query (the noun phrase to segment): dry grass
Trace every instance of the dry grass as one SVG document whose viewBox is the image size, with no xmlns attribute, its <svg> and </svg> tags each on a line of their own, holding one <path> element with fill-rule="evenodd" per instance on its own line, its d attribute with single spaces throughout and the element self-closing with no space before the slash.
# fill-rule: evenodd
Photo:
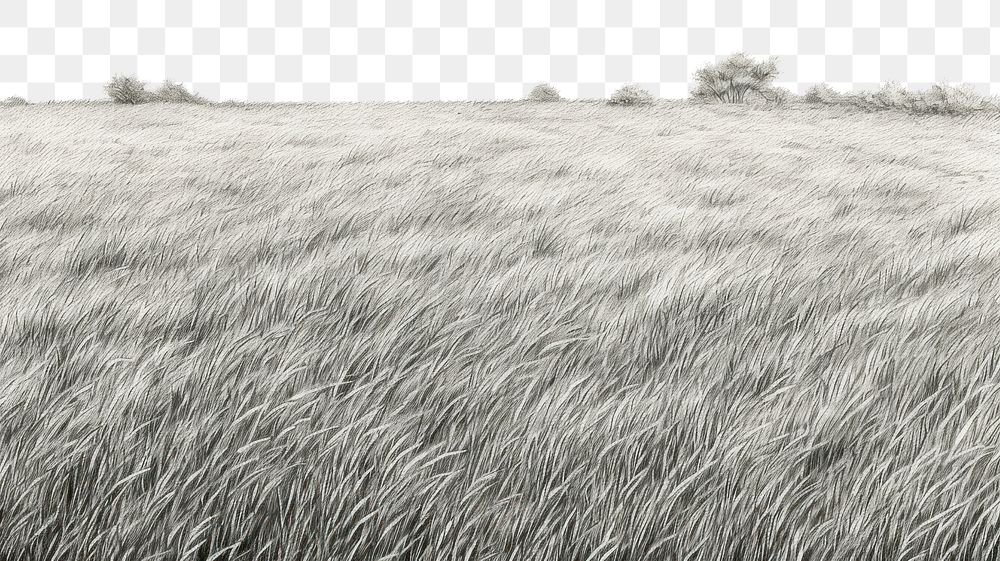
<svg viewBox="0 0 1000 561">
<path fill-rule="evenodd" d="M 516 104 L 142 106 L 59 104 L 0 109 L 0 558 L 12 560 L 643 559 L 985 559 L 997 556 L 1000 483 L 999 278 L 1000 127 L 995 119 L 856 113 L 837 107 L 794 106 L 774 111 L 660 102 L 645 112 L 624 112 L 600 103 Z"/>
</svg>

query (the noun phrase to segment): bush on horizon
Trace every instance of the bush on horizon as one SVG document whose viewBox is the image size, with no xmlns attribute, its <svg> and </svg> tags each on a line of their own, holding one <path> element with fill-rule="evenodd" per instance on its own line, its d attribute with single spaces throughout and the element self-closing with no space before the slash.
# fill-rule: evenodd
<svg viewBox="0 0 1000 561">
<path fill-rule="evenodd" d="M 153 92 L 147 91 L 144 83 L 134 76 L 116 75 L 105 87 L 105 91 L 114 102 L 122 104 L 135 105 L 151 102 L 180 103 L 207 103 L 204 98 L 187 90 L 182 84 L 165 80 L 159 88 Z"/>
<path fill-rule="evenodd" d="M 762 107 L 768 109 L 783 107 L 790 102 L 799 98 L 794 93 L 787 89 L 782 87 L 769 87 L 758 92 L 748 92 L 745 103 L 755 107 Z M 711 103 L 711 101 L 706 102 Z"/>
<path fill-rule="evenodd" d="M 883 84 L 879 90 L 853 92 L 846 94 L 840 94 L 824 83 L 812 86 L 803 98 L 808 103 L 835 105 L 846 105 L 867 111 L 899 110 L 916 114 L 967 115 L 991 107 L 991 101 L 967 84 L 955 86 L 944 83 L 933 84 L 928 90 L 909 90 L 893 80 Z"/>
<path fill-rule="evenodd" d="M 562 98 L 558 90 L 550 84 L 546 83 L 539 83 L 533 88 L 529 94 L 529 99 L 533 101 L 543 102 L 560 101 Z"/>
<path fill-rule="evenodd" d="M 803 100 L 807 103 L 838 104 L 844 102 L 844 96 L 825 83 L 822 83 L 811 86 L 803 97 Z"/>
<path fill-rule="evenodd" d="M 145 88 L 145 84 L 133 76 L 121 75 L 117 75 L 105 86 L 105 90 L 108 95 L 115 103 L 131 105 L 136 105 L 144 103 L 150 100 L 150 94 Z"/>
<path fill-rule="evenodd" d="M 207 103 L 206 99 L 196 93 L 191 92 L 185 88 L 182 84 L 165 80 L 161 86 L 151 96 L 152 101 L 171 103 L 194 103 L 198 104 Z"/>
<path fill-rule="evenodd" d="M 693 98 L 704 101 L 727 103 L 745 103 L 749 94 L 755 94 L 766 100 L 777 102 L 780 94 L 772 88 L 771 84 L 778 74 L 777 57 L 771 57 L 759 62 L 743 53 L 736 53 L 725 58 L 718 62 L 708 64 L 696 71 L 694 77 L 697 84 L 692 93 Z"/>
<path fill-rule="evenodd" d="M 640 106 L 651 105 L 654 100 L 652 95 L 644 89 L 634 84 L 626 84 L 613 93 L 607 102 L 609 105 L 628 106 Z"/>
</svg>

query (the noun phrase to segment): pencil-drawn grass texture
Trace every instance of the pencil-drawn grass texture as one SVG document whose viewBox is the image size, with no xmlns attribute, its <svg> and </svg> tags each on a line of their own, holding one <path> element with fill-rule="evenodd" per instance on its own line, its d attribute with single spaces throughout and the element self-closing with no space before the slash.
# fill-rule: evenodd
<svg viewBox="0 0 1000 561">
<path fill-rule="evenodd" d="M 769 111 L 742 104 L 652 103 L 639 112 L 595 102 L 317 105 L 62 103 L 0 108 L 0 560 L 167 560 L 836 560 L 995 559 L 1000 531 L 1000 214 L 1000 121 L 990 112 L 950 115 L 860 110 L 850 104 L 794 103 Z"/>
</svg>

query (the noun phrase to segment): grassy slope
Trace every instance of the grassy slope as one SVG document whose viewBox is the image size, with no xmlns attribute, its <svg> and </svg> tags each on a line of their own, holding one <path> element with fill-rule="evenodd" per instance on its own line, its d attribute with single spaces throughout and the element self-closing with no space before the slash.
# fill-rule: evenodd
<svg viewBox="0 0 1000 561">
<path fill-rule="evenodd" d="M 582 103 L 231 107 L 52 105 L 0 109 L 0 557 L 6 559 L 178 559 L 303 559 L 454 558 L 499 559 L 784 559 L 847 559 L 983 557 L 1000 531 L 1000 389 L 998 385 L 1000 136 L 997 122 L 793 107 L 779 111 L 669 104 L 641 111 Z"/>
</svg>

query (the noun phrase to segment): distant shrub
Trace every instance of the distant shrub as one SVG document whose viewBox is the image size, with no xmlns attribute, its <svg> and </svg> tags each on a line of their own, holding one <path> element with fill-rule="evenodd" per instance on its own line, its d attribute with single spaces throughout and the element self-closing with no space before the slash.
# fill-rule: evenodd
<svg viewBox="0 0 1000 561">
<path fill-rule="evenodd" d="M 529 99 L 533 101 L 545 102 L 554 101 L 558 101 L 562 99 L 561 95 L 555 87 L 547 83 L 540 83 L 532 89 L 529 95 Z"/>
<path fill-rule="evenodd" d="M 206 103 L 204 98 L 187 90 L 182 84 L 169 81 L 164 81 L 162 85 L 151 95 L 151 99 L 155 101 L 171 103 Z"/>
<path fill-rule="evenodd" d="M 796 97 L 791 91 L 785 88 L 777 87 L 767 87 L 757 91 L 748 92 L 746 98 L 746 102 L 752 105 L 770 109 L 784 106 Z"/>
<path fill-rule="evenodd" d="M 888 82 L 880 89 L 876 91 L 855 92 L 846 96 L 846 102 L 853 106 L 868 111 L 891 110 L 901 110 L 913 113 L 964 115 L 987 108 L 988 100 L 967 85 L 955 86 L 944 84 L 936 84 L 926 91 L 912 91 L 904 89 L 900 83 Z"/>
<path fill-rule="evenodd" d="M 609 105 L 632 106 L 636 106 L 651 105 L 654 100 L 652 95 L 647 91 L 638 86 L 632 84 L 628 84 L 623 86 L 611 95 L 607 102 Z"/>
<path fill-rule="evenodd" d="M 145 89 L 144 84 L 135 77 L 118 75 L 114 77 L 105 87 L 105 91 L 113 101 L 117 103 L 134 105 L 144 103 L 150 100 L 151 96 Z"/>
<path fill-rule="evenodd" d="M 763 91 L 764 98 L 769 100 L 774 105 L 780 106 L 784 105 L 799 98 L 789 90 L 781 87 L 771 87 Z"/>
<path fill-rule="evenodd" d="M 880 90 L 853 92 L 846 96 L 846 101 L 856 107 L 868 111 L 873 111 L 891 109 L 901 109 L 909 111 L 917 111 L 919 96 L 916 92 L 909 92 L 897 82 L 886 82 Z"/>
<path fill-rule="evenodd" d="M 22 97 L 16 96 L 7 97 L 3 102 L 4 105 L 14 105 L 12 106 L 28 105 L 28 101 Z"/>
<path fill-rule="evenodd" d="M 844 102 L 844 96 L 825 83 L 820 83 L 809 88 L 803 98 L 804 102 L 817 104 L 838 104 Z"/>
<path fill-rule="evenodd" d="M 693 97 L 701 100 L 728 103 L 742 103 L 746 101 L 747 95 L 752 93 L 766 98 L 772 92 L 770 84 L 778 76 L 777 60 L 774 56 L 759 62 L 743 53 L 737 53 L 717 62 L 705 66 L 695 72 L 696 87 L 692 92 Z"/>
<path fill-rule="evenodd" d="M 907 90 L 900 83 L 889 81 L 876 91 L 862 91 L 843 94 L 836 92 L 824 83 L 814 86 L 803 96 L 806 102 L 833 105 L 847 105 L 866 111 L 897 110 L 920 114 L 942 114 L 963 115 L 993 107 L 991 101 L 967 85 L 953 86 L 946 84 L 936 84 L 924 91 Z"/>
<path fill-rule="evenodd" d="M 935 84 L 923 94 L 923 102 L 926 106 L 927 111 L 933 113 L 958 114 L 966 114 L 984 109 L 988 107 L 990 101 L 970 86 L 966 85 L 952 86 L 945 84 Z"/>
</svg>

